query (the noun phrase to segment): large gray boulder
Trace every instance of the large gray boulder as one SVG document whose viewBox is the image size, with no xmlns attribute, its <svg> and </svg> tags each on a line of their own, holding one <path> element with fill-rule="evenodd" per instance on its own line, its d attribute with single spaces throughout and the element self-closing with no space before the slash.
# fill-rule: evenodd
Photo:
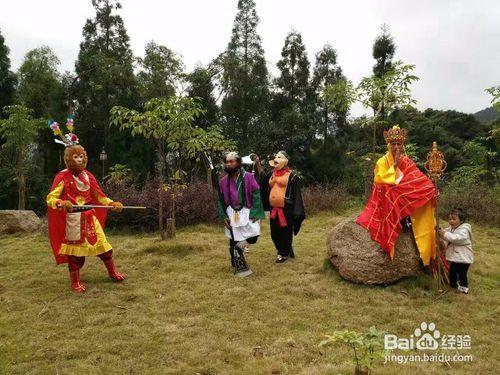
<svg viewBox="0 0 500 375">
<path fill-rule="evenodd" d="M 330 232 L 327 239 L 327 251 L 329 259 L 343 278 L 354 283 L 371 284 L 386 284 L 393 283 L 401 279 L 418 275 L 422 270 L 418 251 L 411 231 L 405 231 L 400 234 L 395 246 L 395 255 L 393 260 L 382 250 L 376 242 L 372 241 L 367 230 L 354 222 L 357 217 L 353 216 L 336 225 Z"/>
<path fill-rule="evenodd" d="M 27 210 L 0 210 L 0 235 L 7 234 L 11 234 L 21 232 L 25 232 L 29 233 L 37 231 L 40 227 L 41 221 L 38 217 L 33 211 Z"/>
</svg>

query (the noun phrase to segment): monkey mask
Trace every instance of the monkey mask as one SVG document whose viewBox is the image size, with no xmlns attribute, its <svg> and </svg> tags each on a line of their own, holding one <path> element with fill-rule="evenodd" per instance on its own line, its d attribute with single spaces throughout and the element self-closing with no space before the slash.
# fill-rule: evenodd
<svg viewBox="0 0 500 375">
<path fill-rule="evenodd" d="M 66 147 L 64 154 L 64 160 L 67 168 L 73 172 L 76 176 L 80 173 L 86 168 L 88 160 L 87 154 L 84 148 L 80 145 L 76 145 L 74 146 Z"/>
</svg>

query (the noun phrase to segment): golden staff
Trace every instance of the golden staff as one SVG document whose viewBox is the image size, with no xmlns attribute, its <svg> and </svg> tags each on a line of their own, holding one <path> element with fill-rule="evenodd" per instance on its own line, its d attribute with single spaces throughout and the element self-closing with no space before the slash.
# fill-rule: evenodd
<svg viewBox="0 0 500 375">
<path fill-rule="evenodd" d="M 442 152 L 438 150 L 437 144 L 434 140 L 431 151 L 428 152 L 427 156 L 427 160 L 424 167 L 427 172 L 429 177 L 433 182 L 438 193 L 438 185 L 437 183 L 446 169 L 447 163 Z M 440 250 L 439 241 L 439 218 L 437 201 L 437 197 L 436 195 L 435 218 L 435 224 L 436 237 L 435 244 L 437 264 L 437 281 L 439 290 L 446 285 L 443 276 L 444 261 Z"/>
</svg>

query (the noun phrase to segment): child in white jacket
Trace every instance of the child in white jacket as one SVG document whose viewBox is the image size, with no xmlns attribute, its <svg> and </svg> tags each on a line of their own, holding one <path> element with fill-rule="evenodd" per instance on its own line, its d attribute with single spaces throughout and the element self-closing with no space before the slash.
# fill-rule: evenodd
<svg viewBox="0 0 500 375">
<path fill-rule="evenodd" d="M 449 213 L 448 221 L 450 226 L 444 230 L 440 228 L 440 237 L 444 240 L 446 247 L 446 258 L 450 263 L 450 285 L 453 289 L 458 287 L 458 291 L 466 294 L 469 292 L 467 274 L 469 267 L 473 262 L 472 237 L 472 232 L 470 224 L 465 223 L 466 216 L 462 209 L 456 208 Z"/>
</svg>

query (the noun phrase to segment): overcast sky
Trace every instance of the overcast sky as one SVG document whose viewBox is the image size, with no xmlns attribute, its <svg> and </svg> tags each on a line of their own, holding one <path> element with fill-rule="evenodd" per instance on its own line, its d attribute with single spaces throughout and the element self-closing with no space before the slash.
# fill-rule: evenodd
<svg viewBox="0 0 500 375">
<path fill-rule="evenodd" d="M 396 58 L 415 65 L 420 81 L 413 86 L 413 94 L 418 102 L 418 108 L 454 109 L 466 112 L 475 112 L 490 105 L 490 97 L 483 89 L 500 84 L 500 1 L 492 0 L 317 0 L 256 0 L 258 14 L 260 18 L 259 31 L 270 70 L 275 73 L 286 34 L 293 28 L 302 34 L 312 66 L 316 52 L 327 42 L 337 48 L 339 62 L 347 77 L 357 84 L 361 78 L 370 74 L 374 61 L 371 55 L 373 43 L 383 23 L 387 23 L 397 45 Z M 134 54 L 142 56 L 146 42 L 154 40 L 169 47 L 181 55 L 188 69 L 192 69 L 196 64 L 205 64 L 225 49 L 229 40 L 238 0 L 122 0 L 122 14 Z M 90 0 L 0 0 L 0 29 L 10 49 L 13 69 L 18 69 L 26 52 L 41 45 L 49 45 L 61 61 L 60 71 L 73 69 L 78 52 L 82 29 L 86 19 L 94 15 Z M 358 115 L 364 112 L 360 106 L 355 106 L 351 114 Z"/>
</svg>

